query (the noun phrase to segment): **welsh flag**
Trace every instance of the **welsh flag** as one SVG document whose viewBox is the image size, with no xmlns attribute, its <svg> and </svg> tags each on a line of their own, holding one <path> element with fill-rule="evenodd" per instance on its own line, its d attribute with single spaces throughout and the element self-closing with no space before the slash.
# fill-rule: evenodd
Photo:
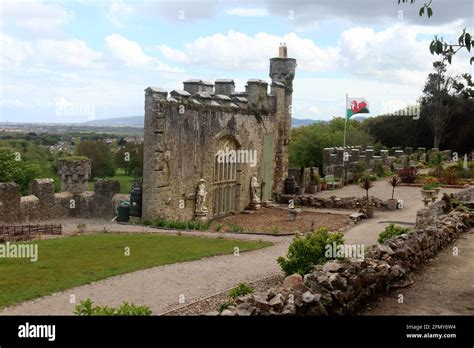
<svg viewBox="0 0 474 348">
<path fill-rule="evenodd" d="M 348 97 L 347 99 L 346 112 L 346 118 L 348 119 L 355 114 L 364 113 L 369 113 L 369 107 L 368 102 L 365 97 L 360 98 Z"/>
</svg>

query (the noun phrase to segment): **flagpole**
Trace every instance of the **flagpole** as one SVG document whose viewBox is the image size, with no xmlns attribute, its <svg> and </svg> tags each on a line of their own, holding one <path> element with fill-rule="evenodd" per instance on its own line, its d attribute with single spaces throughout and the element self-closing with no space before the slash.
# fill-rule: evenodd
<svg viewBox="0 0 474 348">
<path fill-rule="evenodd" d="M 348 99 L 348 95 L 346 92 L 345 114 L 344 112 L 345 118 L 344 130 L 343 149 L 343 176 L 342 180 L 343 180 L 342 184 L 343 186 L 345 182 L 346 170 L 345 165 L 344 156 L 346 152 L 346 137 L 347 119 L 347 107 Z"/>
</svg>

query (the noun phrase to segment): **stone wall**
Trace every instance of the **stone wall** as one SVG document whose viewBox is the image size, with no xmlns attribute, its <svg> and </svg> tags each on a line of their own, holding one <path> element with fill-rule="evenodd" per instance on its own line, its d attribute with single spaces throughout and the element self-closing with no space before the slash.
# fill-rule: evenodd
<svg viewBox="0 0 474 348">
<path fill-rule="evenodd" d="M 107 180 L 98 180 L 95 184 L 93 192 L 88 191 L 77 194 L 70 192 L 55 193 L 54 179 L 34 179 L 30 185 L 30 195 L 21 197 L 19 184 L 13 183 L 0 183 L 0 223 L 15 223 L 44 220 L 56 218 L 68 218 L 72 217 L 87 218 L 97 217 L 104 218 L 111 218 L 116 215 L 113 206 L 113 197 L 120 192 L 120 185 L 117 181 Z"/>
<path fill-rule="evenodd" d="M 407 274 L 422 267 L 424 263 L 431 259 L 442 249 L 454 241 L 462 233 L 474 227 L 474 214 L 460 210 L 454 210 L 447 214 L 437 215 L 435 222 L 432 226 L 416 229 L 412 232 L 387 239 L 384 243 L 371 246 L 362 259 L 331 260 L 322 265 L 315 266 L 312 272 L 303 276 L 296 274 L 286 277 L 281 287 L 269 290 L 265 293 L 258 293 L 242 296 L 236 299 L 236 306 L 231 306 L 219 314 L 227 316 L 266 315 L 348 315 L 355 314 L 366 302 L 379 295 L 385 293 L 392 288 L 403 286 L 409 282 Z M 471 201 L 474 193 L 474 187 L 456 194 L 456 198 L 463 201 Z M 433 209 L 441 204 L 435 204 Z"/>
<path fill-rule="evenodd" d="M 236 163 L 236 179 L 228 185 L 233 187 L 228 203 L 233 208 L 228 211 L 240 212 L 251 204 L 250 191 L 250 182 L 252 174 L 257 173 L 258 181 L 264 190 L 269 187 L 272 195 L 282 191 L 288 168 L 288 146 L 290 137 L 291 119 L 290 110 L 292 94 L 292 83 L 296 66 L 296 60 L 281 56 L 277 61 L 271 61 L 270 68 L 271 88 L 268 94 L 268 83 L 262 80 L 249 79 L 244 92 L 235 92 L 233 80 L 222 79 L 216 81 L 216 90 L 214 94 L 213 84 L 200 80 L 189 80 L 184 82 L 184 90 L 174 90 L 169 93 L 159 87 L 148 87 L 145 91 L 144 175 L 143 180 L 143 219 L 153 219 L 158 217 L 166 219 L 191 220 L 195 218 L 195 205 L 197 185 L 203 178 L 207 193 L 206 202 L 210 219 L 215 215 L 214 204 L 222 186 L 216 176 L 216 156 L 219 150 L 243 150 L 256 151 L 256 165 L 252 166 L 248 163 Z M 273 174 L 270 180 L 264 181 L 264 173 L 271 170 Z M 263 149 L 266 141 L 270 153 L 264 155 Z"/>
<path fill-rule="evenodd" d="M 87 191 L 87 184 L 90 178 L 91 174 L 91 161 L 88 159 L 71 159 L 68 158 L 64 159 L 60 159 L 58 165 L 58 173 L 61 178 L 61 192 L 71 192 L 75 194 L 79 194 L 83 192 Z"/>
<path fill-rule="evenodd" d="M 355 314 L 369 299 L 385 292 L 389 289 L 406 283 L 406 275 L 419 268 L 428 260 L 432 258 L 444 247 L 457 238 L 459 234 L 468 230 L 470 226 L 474 226 L 474 215 L 468 213 L 453 211 L 447 215 L 443 215 L 438 220 L 438 226 L 418 230 L 399 236 L 388 239 L 382 244 L 375 245 L 366 252 L 364 260 L 329 261 L 322 265 L 315 266 L 312 273 L 301 276 L 296 274 L 286 278 L 281 288 L 271 289 L 265 294 L 253 294 L 240 297 L 236 300 L 237 306 L 232 306 L 220 313 L 227 316 L 242 315 L 345 315 Z"/>
<path fill-rule="evenodd" d="M 345 148 L 348 156 L 346 163 L 348 178 L 352 178 L 357 164 L 360 161 L 364 162 L 367 169 L 373 170 L 378 166 L 383 167 L 385 171 L 391 170 L 394 171 L 398 167 L 402 168 L 408 166 L 414 166 L 420 161 L 427 162 L 433 154 L 440 152 L 436 147 L 427 152 L 425 148 L 420 147 L 415 150 L 411 147 L 405 147 L 405 149 L 397 147 L 386 149 L 382 149 L 376 154 L 374 148 L 369 146 L 364 149 L 360 146 L 349 146 Z M 335 148 L 327 148 L 323 149 L 323 172 L 325 175 L 332 174 L 339 178 L 343 176 L 344 147 L 337 147 Z M 451 160 L 452 154 L 451 150 L 442 151 L 445 160 Z"/>
<path fill-rule="evenodd" d="M 349 209 L 353 209 L 365 207 L 367 199 L 365 196 L 361 197 L 355 197 L 351 196 L 347 197 L 340 197 L 332 196 L 327 198 L 325 197 L 320 197 L 312 195 L 300 195 L 296 196 L 292 195 L 278 195 L 278 203 L 284 204 L 288 204 L 291 199 L 296 206 L 305 206 L 317 208 L 326 208 Z M 370 201 L 374 204 L 375 208 L 382 209 L 387 208 L 387 202 L 373 196 L 369 196 Z"/>
<path fill-rule="evenodd" d="M 418 211 L 417 212 L 415 227 L 416 229 L 424 228 L 429 226 L 433 226 L 436 222 L 438 217 L 443 214 L 445 207 L 445 200 L 440 200 L 431 204 L 427 207 Z M 452 197 L 457 200 L 465 202 L 470 202 L 474 201 L 474 187 L 452 194 Z"/>
</svg>

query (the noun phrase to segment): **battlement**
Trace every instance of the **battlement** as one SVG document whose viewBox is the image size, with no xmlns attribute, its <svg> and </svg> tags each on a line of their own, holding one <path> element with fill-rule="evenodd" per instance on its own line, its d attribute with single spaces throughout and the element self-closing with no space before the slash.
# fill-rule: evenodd
<svg viewBox="0 0 474 348">
<path fill-rule="evenodd" d="M 235 82 L 231 79 L 218 79 L 213 83 L 197 79 L 189 80 L 183 82 L 184 90 L 175 89 L 169 92 L 162 88 L 158 87 L 149 87 L 145 89 L 146 95 L 152 102 L 157 101 L 161 103 L 167 102 L 174 103 L 180 103 L 192 109 L 197 109 L 208 106 L 214 111 L 231 112 L 238 112 L 242 114 L 253 114 L 258 110 L 265 110 L 264 114 L 272 114 L 276 112 L 276 106 L 277 90 L 285 91 L 285 85 L 278 82 L 273 82 L 270 94 L 268 88 L 269 83 L 263 80 L 257 79 L 250 79 L 248 80 L 244 91 L 235 91 Z"/>
</svg>

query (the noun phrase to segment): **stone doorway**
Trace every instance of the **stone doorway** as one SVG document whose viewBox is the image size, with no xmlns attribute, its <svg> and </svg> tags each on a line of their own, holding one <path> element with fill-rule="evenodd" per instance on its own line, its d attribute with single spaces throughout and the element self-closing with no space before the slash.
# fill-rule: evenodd
<svg viewBox="0 0 474 348">
<path fill-rule="evenodd" d="M 224 216 L 234 213 L 238 210 L 238 202 L 240 186 L 238 182 L 239 172 L 240 172 L 239 163 L 220 163 L 218 159 L 220 157 L 216 154 L 214 158 L 213 182 L 212 189 L 213 195 L 212 214 L 213 218 Z M 227 136 L 223 138 L 219 141 L 217 149 L 226 152 L 233 150 L 238 150 L 237 142 L 232 138 Z"/>
</svg>

